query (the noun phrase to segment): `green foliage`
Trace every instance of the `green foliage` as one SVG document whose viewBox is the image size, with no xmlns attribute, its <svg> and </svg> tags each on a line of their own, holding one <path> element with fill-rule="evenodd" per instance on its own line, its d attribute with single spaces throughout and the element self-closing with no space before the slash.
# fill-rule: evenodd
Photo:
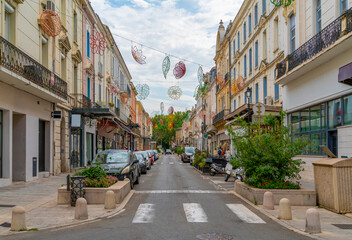
<svg viewBox="0 0 352 240">
<path fill-rule="evenodd" d="M 184 152 L 184 148 L 179 146 L 177 147 L 175 153 L 176 151 L 176 154 L 180 155 Z"/>
<path fill-rule="evenodd" d="M 198 165 L 200 165 L 198 166 L 202 168 L 203 167 L 209 167 L 209 166 L 206 162 L 207 156 L 208 156 L 207 152 L 201 152 L 198 150 L 196 150 L 196 152 L 192 165 L 193 163 L 193 166 Z"/>
<path fill-rule="evenodd" d="M 88 187 L 103 188 L 107 188 L 116 183 L 119 180 L 116 177 L 112 176 L 104 176 L 99 179 L 86 178 L 85 181 L 86 186 Z"/>
<path fill-rule="evenodd" d="M 83 176 L 90 179 L 94 179 L 99 180 L 103 177 L 107 176 L 106 172 L 104 171 L 100 165 L 100 163 L 97 163 L 97 165 L 86 168 L 81 169 L 81 171 L 74 174 L 76 176 Z"/>
<path fill-rule="evenodd" d="M 290 134 L 289 128 L 284 125 L 284 121 L 285 113 L 281 113 L 280 117 L 275 117 L 270 115 L 264 117 L 264 124 L 260 125 L 251 123 L 248 125 L 243 119 L 238 118 L 236 124 L 227 128 L 231 135 L 234 146 L 235 154 L 230 162 L 235 168 L 242 167 L 245 173 L 245 182 L 252 186 L 260 188 L 299 188 L 299 183 L 292 183 L 296 180 L 300 179 L 300 173 L 303 169 L 301 160 L 292 160 L 294 156 L 301 154 L 309 148 L 310 144 L 305 138 L 292 138 Z"/>
</svg>

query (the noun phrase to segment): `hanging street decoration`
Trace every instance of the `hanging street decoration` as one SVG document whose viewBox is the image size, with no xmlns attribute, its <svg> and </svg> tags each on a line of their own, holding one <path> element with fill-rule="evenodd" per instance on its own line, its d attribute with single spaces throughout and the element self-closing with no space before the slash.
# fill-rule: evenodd
<svg viewBox="0 0 352 240">
<path fill-rule="evenodd" d="M 287 7 L 287 6 L 291 5 L 292 2 L 294 2 L 294 0 L 271 0 L 271 1 L 276 7 L 283 6 Z"/>
<path fill-rule="evenodd" d="M 171 86 L 168 90 L 168 94 L 171 99 L 176 100 L 180 99 L 180 98 L 182 95 L 182 89 L 178 86 Z"/>
<path fill-rule="evenodd" d="M 162 68 L 163 73 L 165 80 L 170 69 L 170 60 L 169 56 L 166 56 L 163 61 Z"/>
<path fill-rule="evenodd" d="M 242 91 L 245 87 L 245 79 L 240 75 L 236 81 L 236 84 L 238 91 Z"/>
<path fill-rule="evenodd" d="M 199 67 L 198 72 L 198 81 L 200 85 L 203 83 L 204 77 L 203 69 L 200 65 Z"/>
<path fill-rule="evenodd" d="M 238 92 L 238 88 L 236 82 L 236 80 L 231 81 L 233 82 L 231 86 L 231 91 L 232 95 L 234 95 Z"/>
<path fill-rule="evenodd" d="M 133 57 L 137 63 L 142 64 L 140 65 L 146 64 L 146 60 L 145 62 L 146 57 L 143 54 L 142 50 L 140 50 L 135 46 L 132 45 L 131 48 L 131 52 Z"/>
<path fill-rule="evenodd" d="M 198 93 L 200 88 L 200 85 L 198 85 L 195 89 L 193 97 L 196 98 L 197 98 Z"/>
<path fill-rule="evenodd" d="M 180 79 L 181 78 L 185 75 L 186 71 L 186 67 L 184 63 L 181 61 L 177 63 L 174 68 L 173 73 L 176 79 Z"/>
<path fill-rule="evenodd" d="M 40 25 L 44 32 L 48 35 L 54 37 L 59 35 L 61 31 L 62 26 L 61 21 L 59 15 L 55 12 L 51 10 L 48 9 L 48 10 L 43 11 L 40 16 Z"/>
<path fill-rule="evenodd" d="M 225 82 L 223 77 L 221 73 L 217 73 L 216 78 L 217 81 L 221 88 L 223 86 Z"/>
<path fill-rule="evenodd" d="M 168 110 L 169 115 L 172 115 L 174 113 L 174 109 L 171 105 Z"/>
<path fill-rule="evenodd" d="M 100 55 L 103 56 L 105 51 L 106 45 L 106 41 L 104 37 L 100 32 L 93 29 L 92 33 L 90 35 L 89 42 L 92 52 Z"/>
<path fill-rule="evenodd" d="M 150 89 L 148 85 L 146 84 L 137 84 L 135 88 L 136 88 L 137 94 L 137 98 L 140 100 L 144 100 L 148 97 L 150 93 Z"/>
<path fill-rule="evenodd" d="M 216 113 L 212 112 L 211 115 L 212 120 L 214 120 L 216 115 L 214 114 Z"/>
<path fill-rule="evenodd" d="M 160 106 L 161 114 L 163 114 L 164 110 L 164 103 L 162 102 L 161 101 Z"/>
<path fill-rule="evenodd" d="M 121 101 L 123 104 L 127 104 L 129 99 L 128 94 L 124 92 L 124 93 L 121 94 Z"/>
</svg>

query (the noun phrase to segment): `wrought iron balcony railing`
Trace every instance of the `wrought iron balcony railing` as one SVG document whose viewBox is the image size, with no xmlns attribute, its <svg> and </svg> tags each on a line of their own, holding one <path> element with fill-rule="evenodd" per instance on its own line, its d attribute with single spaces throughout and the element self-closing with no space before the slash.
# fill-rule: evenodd
<svg viewBox="0 0 352 240">
<path fill-rule="evenodd" d="M 94 109 L 92 108 L 99 109 L 103 107 L 99 103 L 95 103 L 89 98 L 83 94 L 73 94 L 74 98 L 74 105 L 73 107 L 77 109 Z"/>
<path fill-rule="evenodd" d="M 223 110 L 217 114 L 216 115 L 213 121 L 213 124 L 215 124 L 223 120 L 225 116 L 229 113 L 229 110 L 227 109 L 225 109 Z"/>
<path fill-rule="evenodd" d="M 316 55 L 323 50 L 332 45 L 341 37 L 346 34 L 352 31 L 352 8 L 345 12 L 317 34 L 297 49 L 292 53 L 288 55 L 287 59 L 284 60 L 277 65 L 277 79 L 283 76 L 288 72 L 295 68 Z M 346 21 L 345 29 L 342 29 L 342 21 Z"/>
<path fill-rule="evenodd" d="M 67 83 L 52 72 L 36 61 L 21 50 L 16 47 L 5 39 L 0 36 L 0 64 L 6 68 L 20 75 L 28 80 L 45 89 L 53 93 L 62 98 L 67 99 Z"/>
</svg>

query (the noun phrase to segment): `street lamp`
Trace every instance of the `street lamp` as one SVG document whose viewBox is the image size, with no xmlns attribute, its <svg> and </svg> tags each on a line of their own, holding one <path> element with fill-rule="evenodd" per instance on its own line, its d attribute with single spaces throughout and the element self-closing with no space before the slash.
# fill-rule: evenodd
<svg viewBox="0 0 352 240">
<path fill-rule="evenodd" d="M 252 93 L 252 89 L 248 87 L 245 93 L 247 98 L 247 102 L 248 112 L 247 111 L 248 117 L 248 135 L 250 132 L 250 101 Z"/>
</svg>

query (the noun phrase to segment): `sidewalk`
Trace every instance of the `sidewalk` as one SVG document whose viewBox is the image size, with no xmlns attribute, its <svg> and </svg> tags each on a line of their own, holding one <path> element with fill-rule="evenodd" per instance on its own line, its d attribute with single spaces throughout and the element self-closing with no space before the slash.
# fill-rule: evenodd
<svg viewBox="0 0 352 240">
<path fill-rule="evenodd" d="M 16 183 L 8 187 L 0 188 L 0 235 L 5 235 L 11 233 L 10 228 L 12 208 L 15 205 L 24 207 L 26 211 L 26 217 L 27 229 L 38 229 L 38 230 L 63 226 L 70 225 L 70 226 L 90 221 L 99 218 L 104 217 L 118 213 L 131 196 L 131 192 L 121 205 L 117 205 L 117 208 L 113 210 L 108 210 L 104 209 L 104 205 L 88 205 L 88 209 L 89 219 L 84 221 L 79 221 L 74 219 L 74 207 L 66 205 L 57 205 L 57 190 L 62 184 L 66 184 L 66 173 L 65 175 L 53 176 L 30 182 L 24 182 Z"/>
</svg>

